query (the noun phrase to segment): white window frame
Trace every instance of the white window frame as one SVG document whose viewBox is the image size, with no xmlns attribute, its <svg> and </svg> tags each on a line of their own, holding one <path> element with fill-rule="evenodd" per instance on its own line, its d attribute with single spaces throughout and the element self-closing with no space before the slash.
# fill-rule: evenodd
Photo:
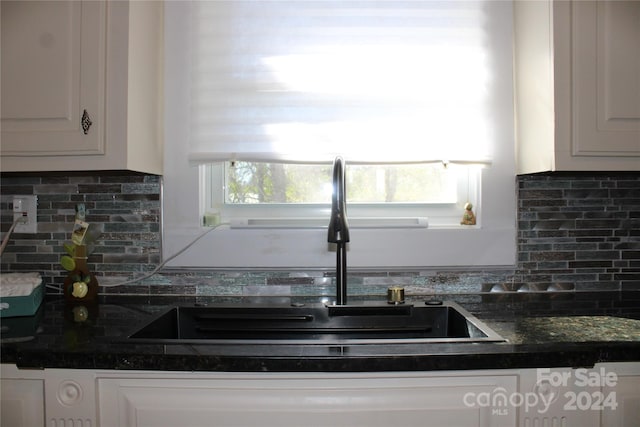
<svg viewBox="0 0 640 427">
<path fill-rule="evenodd" d="M 233 204 L 224 203 L 225 196 L 224 192 L 226 169 L 226 165 L 221 162 L 210 165 L 203 165 L 201 187 L 203 192 L 201 214 L 210 213 L 220 217 L 222 221 L 230 223 L 232 227 L 270 226 L 274 227 L 299 226 L 311 227 L 327 227 L 330 203 L 296 204 L 277 203 Z M 349 219 L 353 227 L 405 227 L 409 226 L 420 227 L 450 227 L 458 225 L 466 202 L 479 200 L 481 166 L 461 165 L 447 165 L 449 169 L 462 168 L 461 173 L 457 179 L 456 202 L 428 203 L 350 203 L 348 207 Z M 434 166 L 444 168 L 442 163 Z M 347 198 L 349 194 L 349 187 L 347 183 Z M 475 212 L 481 206 L 476 205 Z"/>
<path fill-rule="evenodd" d="M 495 119 L 502 124 L 495 132 L 494 140 L 500 149 L 495 152 L 491 165 L 482 171 L 479 209 L 476 213 L 481 225 L 419 228 L 376 227 L 351 229 L 351 241 L 348 245 L 348 262 L 350 268 L 372 270 L 377 269 L 384 270 L 409 268 L 423 270 L 445 268 L 514 268 L 516 261 L 516 208 L 512 73 L 506 75 L 494 77 L 504 82 L 495 98 L 499 104 L 501 117 Z M 180 2 L 167 2 L 165 6 L 166 49 L 165 54 L 165 170 L 163 190 L 163 258 L 167 259 L 207 231 L 202 225 L 203 193 L 200 189 L 204 177 L 199 167 L 190 165 L 188 157 L 189 119 L 189 89 L 186 78 L 189 72 L 188 43 L 181 42 L 180 37 L 189 37 L 180 30 L 180 25 L 188 19 L 183 8 L 175 6 Z M 181 255 L 168 263 L 168 267 L 238 269 L 315 269 L 330 270 L 335 268 L 335 254 L 327 241 L 326 230 L 313 227 L 271 228 L 233 228 L 222 226 L 208 233 Z M 501 70 L 511 70 L 511 64 L 502 64 Z M 509 48 L 512 42 L 505 40 L 505 48 Z"/>
</svg>

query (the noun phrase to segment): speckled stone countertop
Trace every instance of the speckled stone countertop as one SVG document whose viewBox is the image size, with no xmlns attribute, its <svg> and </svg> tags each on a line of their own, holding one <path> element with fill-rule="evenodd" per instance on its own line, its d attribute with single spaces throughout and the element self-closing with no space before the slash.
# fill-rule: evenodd
<svg viewBox="0 0 640 427">
<path fill-rule="evenodd" d="M 640 292 L 619 292 L 506 293 L 467 295 L 438 295 L 438 299 L 449 300 L 456 302 L 505 338 L 507 342 L 493 343 L 450 343 L 329 345 L 135 344 L 124 342 L 123 337 L 171 306 L 240 301 L 210 297 L 177 298 L 161 297 L 103 297 L 98 305 L 89 307 L 82 317 L 60 298 L 48 297 L 35 317 L 2 319 L 1 361 L 27 368 L 126 369 L 180 371 L 292 371 L 356 372 L 371 371 L 410 371 L 591 366 L 598 362 L 640 361 Z M 241 302 L 252 302 L 249 297 Z"/>
<path fill-rule="evenodd" d="M 571 343 L 588 342 L 640 342 L 640 320 L 608 316 L 556 316 L 548 317 L 517 319 L 511 325 L 504 322 L 499 322 L 494 325 L 498 333 L 504 337 L 509 337 L 508 341 L 513 344 L 537 344 L 571 342 Z"/>
</svg>

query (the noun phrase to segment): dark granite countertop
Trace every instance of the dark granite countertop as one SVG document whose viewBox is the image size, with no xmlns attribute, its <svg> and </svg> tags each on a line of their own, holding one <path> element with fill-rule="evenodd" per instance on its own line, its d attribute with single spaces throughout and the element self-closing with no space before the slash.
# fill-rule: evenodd
<svg viewBox="0 0 640 427">
<path fill-rule="evenodd" d="M 103 297 L 98 305 L 85 307 L 86 311 L 67 305 L 61 298 L 48 297 L 34 317 L 2 319 L 1 363 L 14 363 L 23 368 L 117 369 L 194 371 L 331 371 L 336 372 L 444 370 L 555 367 L 589 367 L 599 362 L 640 361 L 640 291 L 621 292 L 498 293 L 471 295 L 438 295 L 438 299 L 450 300 L 459 304 L 508 340 L 500 343 L 453 343 L 329 345 L 269 345 L 193 344 L 187 345 L 135 344 L 123 342 L 122 337 L 172 305 L 187 305 L 241 301 L 208 297 L 177 298 L 163 297 L 133 297 L 115 296 Z"/>
</svg>

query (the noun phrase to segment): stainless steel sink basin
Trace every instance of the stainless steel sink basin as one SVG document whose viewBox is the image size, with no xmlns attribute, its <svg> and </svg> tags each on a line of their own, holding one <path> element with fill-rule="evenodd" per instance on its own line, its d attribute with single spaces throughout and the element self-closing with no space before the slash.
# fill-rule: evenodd
<svg viewBox="0 0 640 427">
<path fill-rule="evenodd" d="M 138 343 L 186 344 L 359 344 L 392 343 L 457 342 L 494 342 L 505 341 L 502 337 L 457 304 L 450 302 L 429 302 L 421 304 L 305 305 L 280 306 L 244 305 L 187 306 L 172 307 L 129 335 L 126 341 Z"/>
</svg>

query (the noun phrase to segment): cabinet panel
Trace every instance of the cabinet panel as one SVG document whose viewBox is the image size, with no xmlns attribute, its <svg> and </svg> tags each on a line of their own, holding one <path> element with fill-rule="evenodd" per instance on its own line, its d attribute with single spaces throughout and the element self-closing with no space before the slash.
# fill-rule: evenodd
<svg viewBox="0 0 640 427">
<path fill-rule="evenodd" d="M 3 1 L 0 6 L 2 26 L 2 156 L 52 156 L 74 154 L 84 155 L 104 153 L 104 87 L 106 2 L 61 1 L 57 2 Z M 91 124 L 86 133 L 83 127 L 83 114 L 86 109 Z"/>
<path fill-rule="evenodd" d="M 22 427 L 44 426 L 44 384 L 43 380 L 33 379 L 10 379 L 4 378 L 0 380 L 0 425 L 5 426 Z"/>
<path fill-rule="evenodd" d="M 599 72 L 603 77 L 603 84 L 599 86 L 599 93 L 605 96 L 601 105 L 603 118 L 607 120 L 617 120 L 622 121 L 629 119 L 628 125 L 630 129 L 637 129 L 640 121 L 640 4 L 636 2 L 628 2 L 615 1 L 611 2 L 598 3 L 598 20 L 597 24 L 598 32 L 597 48 L 598 54 Z"/>
<path fill-rule="evenodd" d="M 607 377 L 607 381 L 601 381 L 601 392 L 604 399 L 602 411 L 600 411 L 600 427 L 619 427 L 640 426 L 640 363 L 636 362 L 625 362 L 623 363 L 602 363 L 595 366 L 594 371 L 600 374 L 600 377 Z"/>
<path fill-rule="evenodd" d="M 599 427 L 599 411 L 584 408 L 578 409 L 573 407 L 577 404 L 571 398 L 583 393 L 586 398 L 592 397 L 593 393 L 598 391 L 600 387 L 585 387 L 582 383 L 582 379 L 593 371 L 582 368 L 578 369 L 566 368 L 541 368 L 537 369 L 523 369 L 520 373 L 520 386 L 519 391 L 528 403 L 521 408 L 519 416 L 519 426 L 525 427 L 548 426 L 577 427 Z"/>
<path fill-rule="evenodd" d="M 245 426 L 250 425 L 273 426 L 365 426 L 415 425 L 456 426 L 514 426 L 516 418 L 516 409 L 504 407 L 497 408 L 481 399 L 496 393 L 507 395 L 516 391 L 516 376 L 406 378 L 329 378 L 325 380 L 314 377 L 306 378 L 299 376 L 295 379 L 240 378 L 224 380 L 99 379 L 100 424 L 114 426 L 142 426 L 171 425 L 198 426 Z"/>
<path fill-rule="evenodd" d="M 585 1 L 572 3 L 572 18 L 573 62 L 572 66 L 574 130 L 573 135 L 573 154 L 580 156 L 617 156 L 640 155 L 640 2 L 614 1 L 599 2 Z"/>
<path fill-rule="evenodd" d="M 79 81 L 79 66 L 77 62 L 79 58 L 81 35 L 81 3 L 72 3 L 8 1 L 2 3 L 2 56 L 11 60 L 2 61 L 2 117 L 6 124 L 16 128 L 28 121 L 49 120 L 60 123 L 61 128 L 72 118 L 71 108 L 74 103 L 77 110 L 78 88 L 73 82 Z"/>
<path fill-rule="evenodd" d="M 1 365 L 1 426 L 23 426 L 47 425 L 84 427 L 101 426 L 265 426 L 433 426 L 440 427 L 488 426 L 531 427 L 539 426 L 620 427 L 640 426 L 640 365 L 636 362 L 598 364 L 592 368 L 547 368 L 512 370 L 428 372 L 312 373 L 260 373 L 108 371 L 53 369 L 22 371 L 11 365 Z M 598 396 L 615 394 L 615 400 L 602 401 Z"/>
<path fill-rule="evenodd" d="M 0 149 L 0 169 L 9 172 L 27 171 L 130 170 L 158 174 L 163 172 L 163 23 L 164 3 L 159 1 L 128 1 L 68 0 L 64 1 L 0 1 L 2 25 L 2 145 Z"/>
<path fill-rule="evenodd" d="M 514 2 L 515 63 L 518 173 L 533 173 L 545 171 L 601 171 L 640 170 L 640 1 L 577 1 L 541 0 Z"/>
<path fill-rule="evenodd" d="M 640 426 L 640 374 L 633 376 L 619 376 L 616 386 L 610 387 L 603 387 L 603 393 L 605 396 L 613 393 L 618 406 L 615 409 L 607 408 L 602 412 L 602 418 L 601 427 L 617 427 Z"/>
</svg>

